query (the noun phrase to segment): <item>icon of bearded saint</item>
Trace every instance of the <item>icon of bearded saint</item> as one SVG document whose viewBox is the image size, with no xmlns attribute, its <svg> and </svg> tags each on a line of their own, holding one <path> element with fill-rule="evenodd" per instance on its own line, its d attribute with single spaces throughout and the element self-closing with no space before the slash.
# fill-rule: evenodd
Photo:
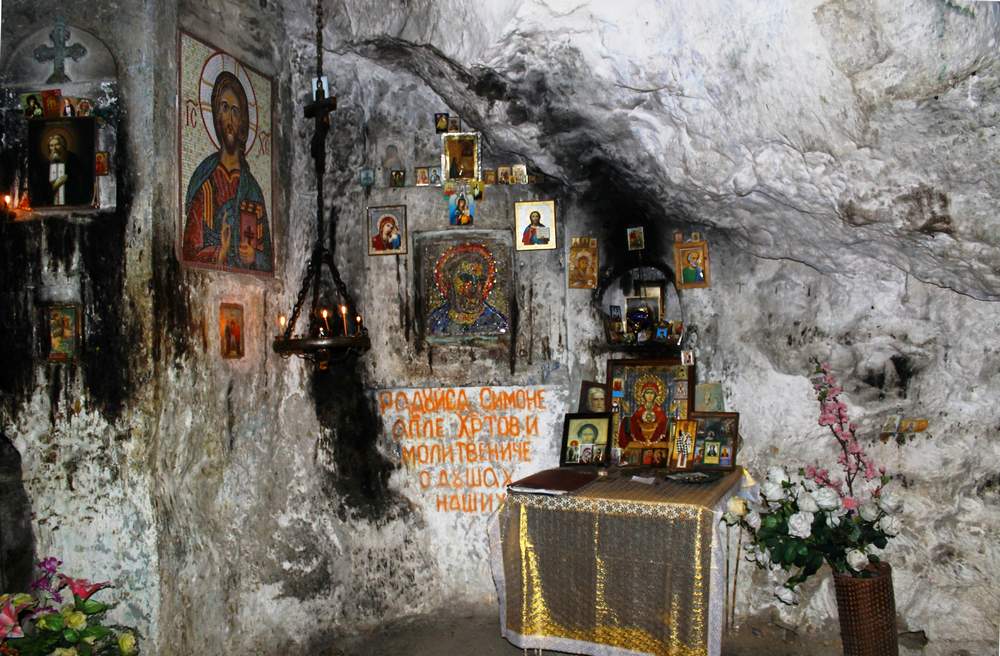
<svg viewBox="0 0 1000 656">
<path fill-rule="evenodd" d="M 428 318 L 429 334 L 435 336 L 456 336 L 469 335 L 488 336 L 501 335 L 507 332 L 508 320 L 500 311 L 487 302 L 496 279 L 496 262 L 490 251 L 482 244 L 465 243 L 448 248 L 438 259 L 434 268 L 435 284 L 443 302 L 431 312 Z"/>
<path fill-rule="evenodd" d="M 219 150 L 209 155 L 200 163 L 189 180 L 184 206 L 185 220 L 182 251 L 184 261 L 233 270 L 273 272 L 272 243 L 263 193 L 247 162 L 246 152 L 250 129 L 250 118 L 247 94 L 238 76 L 223 70 L 215 79 L 211 95 L 212 122 Z"/>
</svg>

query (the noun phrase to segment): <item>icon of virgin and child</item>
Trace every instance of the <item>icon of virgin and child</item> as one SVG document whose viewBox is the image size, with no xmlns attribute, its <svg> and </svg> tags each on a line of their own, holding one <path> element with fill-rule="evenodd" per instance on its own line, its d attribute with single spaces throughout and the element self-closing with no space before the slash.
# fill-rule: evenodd
<svg viewBox="0 0 1000 656">
<path fill-rule="evenodd" d="M 204 158 L 189 179 L 184 200 L 185 220 L 182 245 L 182 257 L 185 262 L 228 270 L 268 273 L 273 271 L 273 246 L 264 194 L 247 160 L 248 143 L 251 127 L 250 103 L 243 84 L 238 76 L 225 70 L 217 75 L 211 88 L 211 118 L 217 150 Z"/>
<path fill-rule="evenodd" d="M 627 448 L 631 442 L 641 442 L 648 443 L 668 441 L 668 416 L 663 409 L 668 393 L 667 386 L 663 380 L 651 374 L 640 376 L 634 386 L 635 410 L 626 415 L 618 422 L 617 441 L 620 448 Z"/>
<path fill-rule="evenodd" d="M 492 290 L 497 280 L 497 265 L 494 256 L 485 245 L 476 243 L 462 243 L 445 250 L 438 259 L 434 268 L 434 281 L 440 297 L 439 304 L 430 311 L 427 322 L 429 335 L 437 337 L 470 336 L 500 336 L 508 331 L 508 319 L 501 311 L 488 302 Z"/>
</svg>

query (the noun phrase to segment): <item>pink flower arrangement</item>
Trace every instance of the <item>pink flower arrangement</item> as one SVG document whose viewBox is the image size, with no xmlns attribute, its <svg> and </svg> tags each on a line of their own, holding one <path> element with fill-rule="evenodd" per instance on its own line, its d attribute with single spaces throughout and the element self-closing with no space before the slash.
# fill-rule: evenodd
<svg viewBox="0 0 1000 656">
<path fill-rule="evenodd" d="M 728 525 L 738 525 L 750 534 L 751 540 L 746 546 L 748 559 L 767 569 L 787 571 L 788 577 L 774 590 L 778 599 L 787 604 L 798 603 L 797 586 L 818 571 L 825 561 L 834 571 L 860 577 L 870 576 L 869 565 L 879 560 L 874 550 L 885 548 L 888 539 L 898 534 L 901 527 L 896 514 L 900 509 L 900 501 L 883 487 L 889 480 L 884 467 L 879 467 L 867 454 L 857 435 L 857 426 L 850 421 L 847 405 L 840 397 L 843 392 L 827 364 L 817 364 L 813 384 L 820 407 L 818 425 L 829 428 L 836 441 L 837 461 L 842 470 L 842 476 L 834 476 L 828 469 L 810 464 L 793 473 L 780 466 L 771 467 L 760 487 L 760 502 L 752 505 L 734 504 L 722 517 Z"/>
</svg>

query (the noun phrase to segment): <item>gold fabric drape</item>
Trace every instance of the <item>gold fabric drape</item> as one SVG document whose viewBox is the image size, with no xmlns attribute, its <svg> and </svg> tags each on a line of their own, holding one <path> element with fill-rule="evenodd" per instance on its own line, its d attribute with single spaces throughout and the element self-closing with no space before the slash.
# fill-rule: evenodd
<svg viewBox="0 0 1000 656">
<path fill-rule="evenodd" d="M 707 655 L 709 593 L 714 510 L 719 501 L 740 482 L 742 471 L 738 470 L 711 484 L 691 485 L 660 480 L 651 486 L 622 477 L 600 478 L 570 495 L 554 496 L 511 493 L 498 513 L 504 587 L 505 633 L 554 639 L 547 648 L 573 647 L 575 642 L 594 643 L 621 650 L 605 652 L 682 656 Z"/>
</svg>

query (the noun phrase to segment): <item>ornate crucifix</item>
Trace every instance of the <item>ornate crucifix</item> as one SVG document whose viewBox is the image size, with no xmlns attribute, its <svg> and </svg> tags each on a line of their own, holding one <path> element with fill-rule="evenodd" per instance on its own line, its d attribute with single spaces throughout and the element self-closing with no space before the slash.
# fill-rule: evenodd
<svg viewBox="0 0 1000 656">
<path fill-rule="evenodd" d="M 68 82 L 72 80 L 65 74 L 65 60 L 68 56 L 76 62 L 87 54 L 87 50 L 80 42 L 67 46 L 70 36 L 64 17 L 58 16 L 55 21 L 55 25 L 49 36 L 53 46 L 43 45 L 37 46 L 33 52 L 36 61 L 42 63 L 53 61 L 53 72 L 46 82 L 47 84 Z"/>
</svg>

